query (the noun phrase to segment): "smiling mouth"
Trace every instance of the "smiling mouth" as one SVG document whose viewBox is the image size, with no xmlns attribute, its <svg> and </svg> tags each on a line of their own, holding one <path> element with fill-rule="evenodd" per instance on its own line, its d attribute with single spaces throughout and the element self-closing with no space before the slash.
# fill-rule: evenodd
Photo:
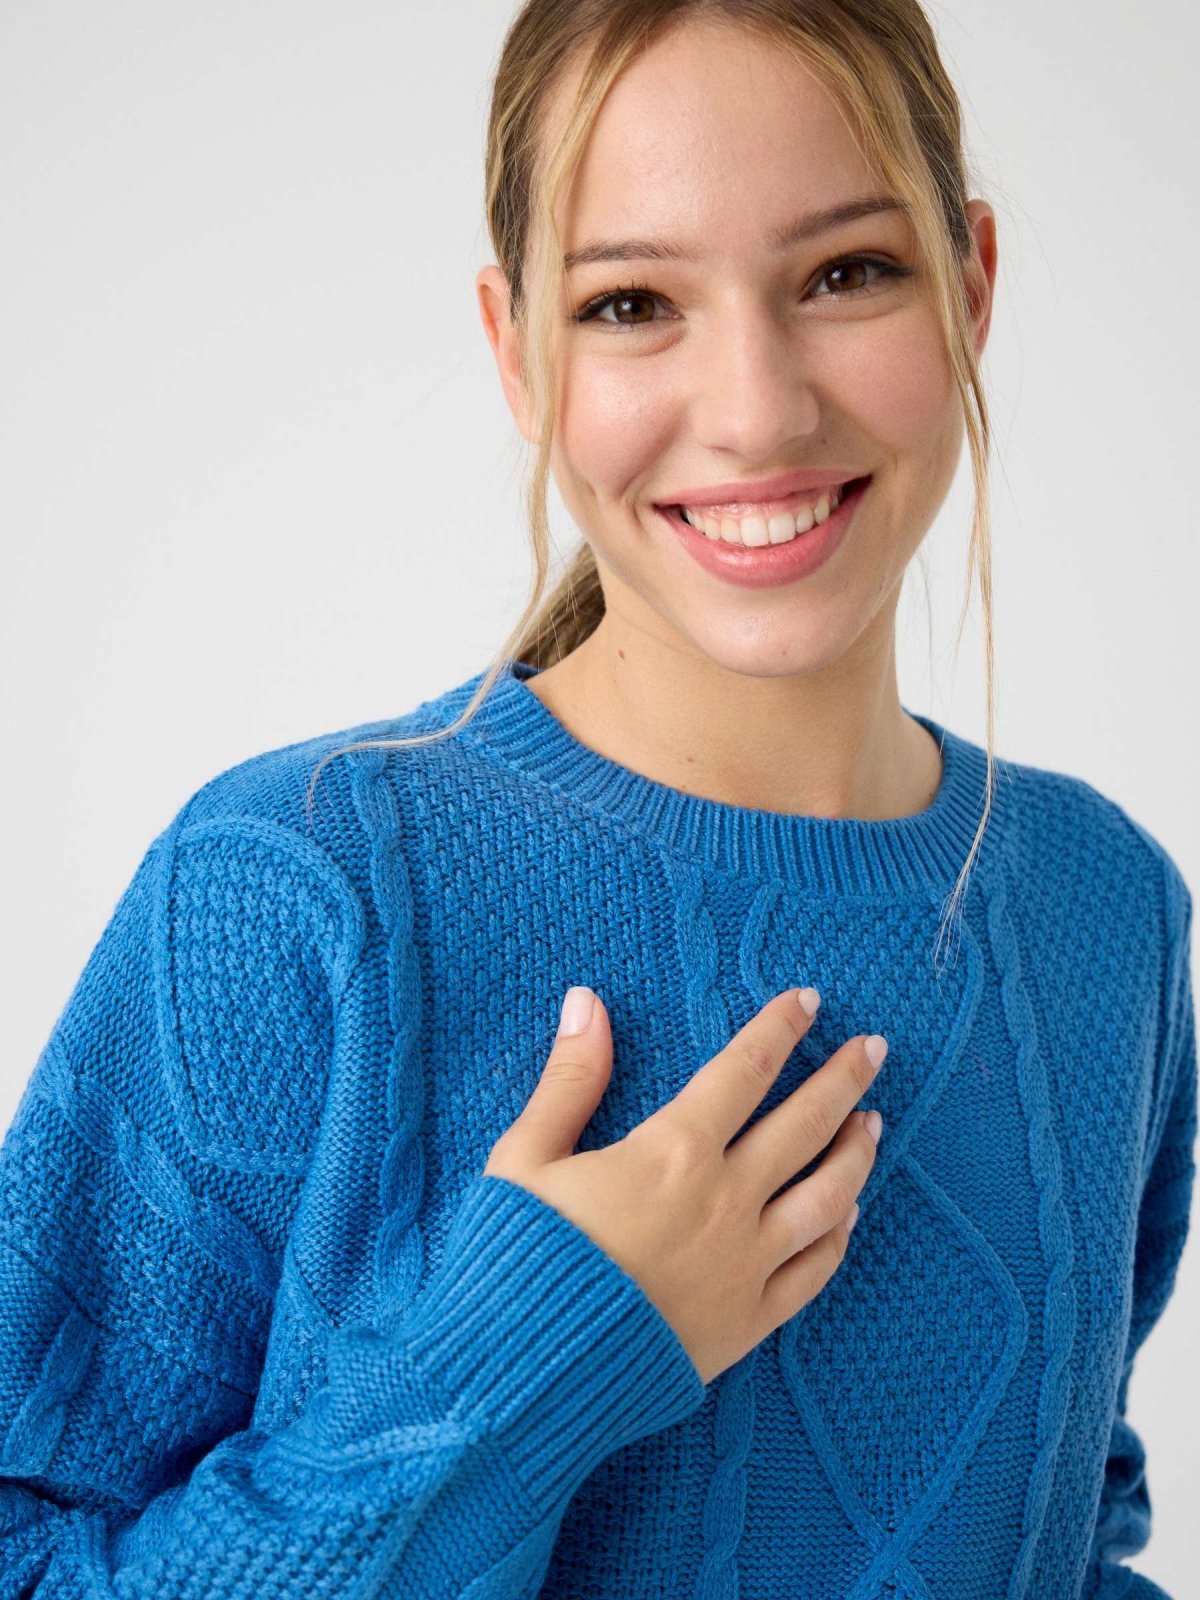
<svg viewBox="0 0 1200 1600">
<path fill-rule="evenodd" d="M 669 508 L 710 541 L 751 548 L 789 543 L 827 521 L 847 494 L 869 481 L 869 474 L 814 495 L 813 491 L 797 492 L 783 499 L 756 505 L 746 504 L 735 507 L 719 507 L 675 505 Z"/>
</svg>

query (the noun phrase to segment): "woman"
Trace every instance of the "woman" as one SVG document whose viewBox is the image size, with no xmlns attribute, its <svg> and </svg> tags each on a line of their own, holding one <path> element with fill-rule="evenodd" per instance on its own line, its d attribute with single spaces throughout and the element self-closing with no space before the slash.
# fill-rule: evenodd
<svg viewBox="0 0 1200 1600">
<path fill-rule="evenodd" d="M 538 592 L 492 668 L 403 716 L 265 754 L 214 778 L 151 845 L 51 1036 L 0 1156 L 0 1572 L 4 1594 L 524 1596 L 1151 1596 L 1163 1591 L 1118 1563 L 1150 1534 L 1142 1445 L 1124 1417 L 1132 1359 L 1169 1296 L 1187 1228 L 1197 1096 L 1188 889 L 1163 847 L 1083 781 L 1012 763 L 998 791 L 987 751 L 898 702 L 893 623 L 902 576 L 950 487 L 966 427 L 979 498 L 971 546 L 988 604 L 987 417 L 979 376 L 997 262 L 992 208 L 966 196 L 956 100 L 917 0 L 528 1 L 509 30 L 495 85 L 488 144 L 489 214 L 498 263 L 479 274 L 480 309 L 515 420 L 538 451 L 531 496 Z M 550 468 L 585 544 L 544 604 Z"/>
</svg>

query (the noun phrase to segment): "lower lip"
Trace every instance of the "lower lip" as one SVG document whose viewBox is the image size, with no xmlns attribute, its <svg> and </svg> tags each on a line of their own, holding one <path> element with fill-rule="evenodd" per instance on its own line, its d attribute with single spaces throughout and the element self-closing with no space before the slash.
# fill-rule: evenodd
<svg viewBox="0 0 1200 1600">
<path fill-rule="evenodd" d="M 839 546 L 872 479 L 863 477 L 846 490 L 840 504 L 823 523 L 785 543 L 753 547 L 732 544 L 722 540 L 712 540 L 685 520 L 678 507 L 659 508 L 659 514 L 665 519 L 689 554 L 707 571 L 726 582 L 742 587 L 761 588 L 796 581 L 820 568 Z"/>
</svg>

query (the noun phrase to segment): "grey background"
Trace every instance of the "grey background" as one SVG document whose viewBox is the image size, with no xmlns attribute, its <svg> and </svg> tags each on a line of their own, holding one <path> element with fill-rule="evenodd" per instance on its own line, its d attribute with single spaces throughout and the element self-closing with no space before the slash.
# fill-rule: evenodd
<svg viewBox="0 0 1200 1600">
<path fill-rule="evenodd" d="M 522 456 L 477 315 L 472 277 L 491 256 L 482 217 L 482 153 L 488 82 L 511 11 L 507 0 L 458 0 L 441 7 L 333 0 L 187 5 L 168 0 L 3 2 L 0 14 L 0 742 L 7 756 L 0 812 L 5 1047 L 0 1062 L 0 1127 L 6 1126 L 58 1012 L 146 846 L 194 789 L 223 768 L 265 749 L 403 710 L 482 668 L 520 608 L 529 577 L 519 492 Z M 999 755 L 1084 776 L 1159 837 L 1199 897 L 1195 458 L 1200 327 L 1195 170 L 1200 27 L 1194 7 L 961 0 L 930 9 L 963 102 L 982 195 L 997 209 L 1001 262 L 985 371 L 993 407 Z M 1200 1243 L 1190 1242 L 1169 1309 L 1145 1347 L 1131 1389 L 1130 1417 L 1146 1439 L 1156 1534 L 1133 1564 L 1181 1597 L 1192 1592 L 1200 1542 L 1193 1505 L 1200 1467 L 1196 1372 L 1187 1359 L 1200 1305 Z M 951 649 L 965 574 L 971 479 L 965 451 L 957 483 L 908 580 L 901 612 L 901 699 L 983 742 L 983 681 L 978 599 L 957 661 Z M 559 548 L 574 535 L 556 502 Z"/>
</svg>

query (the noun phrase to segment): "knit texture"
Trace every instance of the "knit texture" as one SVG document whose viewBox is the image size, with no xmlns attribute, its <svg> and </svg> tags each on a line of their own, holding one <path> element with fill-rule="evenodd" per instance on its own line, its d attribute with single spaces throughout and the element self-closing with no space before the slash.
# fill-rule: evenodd
<svg viewBox="0 0 1200 1600">
<path fill-rule="evenodd" d="M 416 748 L 343 754 L 324 768 L 310 821 L 304 794 L 319 756 L 355 740 L 434 730 L 454 721 L 483 674 L 404 714 L 266 753 L 220 774 L 193 795 L 146 851 L 55 1025 L 0 1150 L 0 1596 L 375 1600 L 1162 1600 L 1164 1590 L 1121 1563 L 1150 1539 L 1151 1477 L 1126 1405 L 1134 1357 L 1169 1299 L 1189 1224 L 1197 1098 L 1189 890 L 1165 849 L 1119 807 L 1080 779 L 1005 760 L 949 961 L 934 961 L 941 913 L 983 813 L 986 753 L 923 715 L 944 753 L 939 792 L 920 815 L 880 821 L 814 818 L 724 805 L 658 784 L 586 748 L 543 706 L 511 660 L 473 721 L 449 738 Z M 776 993 L 813 983 L 822 1009 L 751 1120 L 772 1111 L 852 1034 L 883 1032 L 891 1050 L 861 1106 L 882 1111 L 883 1135 L 844 1261 L 818 1296 L 708 1385 L 642 1287 L 572 1222 L 520 1185 L 481 1172 L 494 1144 L 527 1104 L 551 1049 L 562 995 L 575 982 L 598 990 L 613 1022 L 614 1073 L 578 1149 L 606 1147 L 658 1110 Z"/>
</svg>

